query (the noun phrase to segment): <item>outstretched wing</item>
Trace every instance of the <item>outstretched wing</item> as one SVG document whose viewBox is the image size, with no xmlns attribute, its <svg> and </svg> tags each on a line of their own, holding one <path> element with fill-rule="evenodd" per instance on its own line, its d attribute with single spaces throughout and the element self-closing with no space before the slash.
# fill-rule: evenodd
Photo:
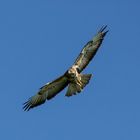
<svg viewBox="0 0 140 140">
<path fill-rule="evenodd" d="M 24 106 L 23 108 L 26 112 L 26 110 L 29 111 L 30 109 L 42 104 L 46 102 L 45 101 L 50 99 L 54 97 L 55 96 L 68 85 L 68 80 L 66 76 L 64 75 L 55 80 L 50 83 L 48 83 L 42 87 L 41 87 L 39 92 L 35 95 L 30 98 L 29 99 L 28 101 L 24 103 Z"/>
<path fill-rule="evenodd" d="M 75 65 L 79 66 L 78 67 L 79 72 L 80 72 L 88 65 L 91 60 L 95 55 L 100 46 L 101 45 L 104 38 L 104 37 L 108 31 L 103 31 L 105 30 L 107 26 L 103 26 L 98 32 L 96 36 L 90 41 L 85 45 L 80 54 L 76 60 L 74 64 Z"/>
</svg>

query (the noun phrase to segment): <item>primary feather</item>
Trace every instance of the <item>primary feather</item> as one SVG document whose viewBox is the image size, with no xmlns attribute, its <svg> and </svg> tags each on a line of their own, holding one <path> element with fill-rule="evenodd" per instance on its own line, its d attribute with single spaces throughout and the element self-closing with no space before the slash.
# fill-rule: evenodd
<svg viewBox="0 0 140 140">
<path fill-rule="evenodd" d="M 80 93 L 84 87 L 88 84 L 90 79 L 91 79 L 91 74 L 81 74 L 81 73 L 89 63 L 95 55 L 97 51 L 101 45 L 103 40 L 105 36 L 108 31 L 105 31 L 105 30 L 107 26 L 103 26 L 98 32 L 93 39 L 86 44 L 79 55 L 74 63 L 70 69 L 68 69 L 64 75 L 49 83 L 48 83 L 42 87 L 40 89 L 38 93 L 30 98 L 29 99 L 28 101 L 24 103 L 23 109 L 26 111 L 29 111 L 30 109 L 45 103 L 46 100 L 49 100 L 56 96 L 56 95 L 66 87 L 68 86 L 68 90 L 66 94 L 67 97 L 74 95 L 76 95 L 76 93 Z"/>
<path fill-rule="evenodd" d="M 58 93 L 65 88 L 68 84 L 68 80 L 66 76 L 64 75 L 60 77 L 50 83 L 48 83 L 42 87 L 41 87 L 39 92 L 35 95 L 30 98 L 29 99 L 28 101 L 24 103 L 24 106 L 23 108 L 26 112 L 26 110 L 29 111 L 30 109 L 42 104 L 46 102 L 45 101 L 50 99 L 57 95 L 57 93 Z"/>
<path fill-rule="evenodd" d="M 95 37 L 85 45 L 81 52 L 77 58 L 74 64 L 75 66 L 76 64 L 79 70 L 79 72 L 82 72 L 83 70 L 89 63 L 95 55 L 97 51 L 101 45 L 104 38 L 104 37 L 108 31 L 103 32 L 105 31 L 103 30 L 105 30 L 107 26 L 102 27 L 98 32 L 96 36 L 95 34 Z"/>
</svg>

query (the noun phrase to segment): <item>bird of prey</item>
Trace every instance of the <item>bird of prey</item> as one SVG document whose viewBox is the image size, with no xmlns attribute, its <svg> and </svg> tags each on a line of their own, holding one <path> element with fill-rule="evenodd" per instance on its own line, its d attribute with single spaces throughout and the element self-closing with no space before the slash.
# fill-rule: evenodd
<svg viewBox="0 0 140 140">
<path fill-rule="evenodd" d="M 42 104 L 45 103 L 46 100 L 49 100 L 56 96 L 58 93 L 68 86 L 68 89 L 65 95 L 65 96 L 69 97 L 73 95 L 75 95 L 81 92 L 84 87 L 88 84 L 90 79 L 91 79 L 92 74 L 83 74 L 81 73 L 89 63 L 95 55 L 97 51 L 101 45 L 104 38 L 108 30 L 106 32 L 105 30 L 107 26 L 103 26 L 97 33 L 93 38 L 93 39 L 86 44 L 80 53 L 73 65 L 61 76 L 55 80 L 51 82 L 46 84 L 42 87 L 40 88 L 39 92 L 35 95 L 28 99 L 28 101 L 24 103 L 23 109 L 26 111 L 29 111 L 30 109 Z"/>
</svg>

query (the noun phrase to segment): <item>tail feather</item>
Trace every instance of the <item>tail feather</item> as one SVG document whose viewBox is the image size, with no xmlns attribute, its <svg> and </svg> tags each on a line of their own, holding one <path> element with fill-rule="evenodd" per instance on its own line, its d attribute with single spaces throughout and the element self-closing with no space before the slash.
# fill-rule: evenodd
<svg viewBox="0 0 140 140">
<path fill-rule="evenodd" d="M 69 96 L 67 97 L 74 95 L 76 95 L 77 89 L 74 83 L 70 83 L 68 86 L 68 88 L 67 92 L 65 96 Z"/>
<path fill-rule="evenodd" d="M 79 78 L 81 78 L 80 83 L 81 84 L 77 83 L 78 84 L 74 83 L 71 83 L 69 84 L 67 92 L 65 96 L 69 96 L 67 97 L 74 95 L 76 95 L 76 93 L 80 93 L 84 87 L 88 84 L 90 79 L 92 75 L 93 74 L 80 74 L 81 77 Z"/>
<path fill-rule="evenodd" d="M 87 84 L 88 84 L 90 79 L 92 75 L 93 74 L 81 74 L 81 81 L 83 89 Z"/>
</svg>

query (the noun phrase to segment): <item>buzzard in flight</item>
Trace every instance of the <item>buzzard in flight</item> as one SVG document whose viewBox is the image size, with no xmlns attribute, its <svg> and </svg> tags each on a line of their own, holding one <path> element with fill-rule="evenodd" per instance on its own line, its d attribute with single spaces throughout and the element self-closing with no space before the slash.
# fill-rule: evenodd
<svg viewBox="0 0 140 140">
<path fill-rule="evenodd" d="M 83 70 L 89 63 L 95 55 L 101 44 L 105 36 L 108 31 L 105 31 L 105 30 L 107 26 L 103 26 L 98 32 L 93 39 L 86 44 L 80 53 L 73 65 L 61 76 L 55 80 L 49 83 L 48 83 L 42 87 L 40 89 L 38 93 L 30 98 L 29 99 L 28 101 L 24 103 L 23 109 L 26 111 L 29 111 L 30 109 L 42 104 L 45 103 L 46 100 L 49 100 L 56 96 L 58 93 L 68 86 L 68 90 L 67 91 L 66 96 L 69 97 L 76 94 L 81 92 L 84 87 L 88 84 L 92 74 L 83 74 L 81 73 Z"/>
</svg>

